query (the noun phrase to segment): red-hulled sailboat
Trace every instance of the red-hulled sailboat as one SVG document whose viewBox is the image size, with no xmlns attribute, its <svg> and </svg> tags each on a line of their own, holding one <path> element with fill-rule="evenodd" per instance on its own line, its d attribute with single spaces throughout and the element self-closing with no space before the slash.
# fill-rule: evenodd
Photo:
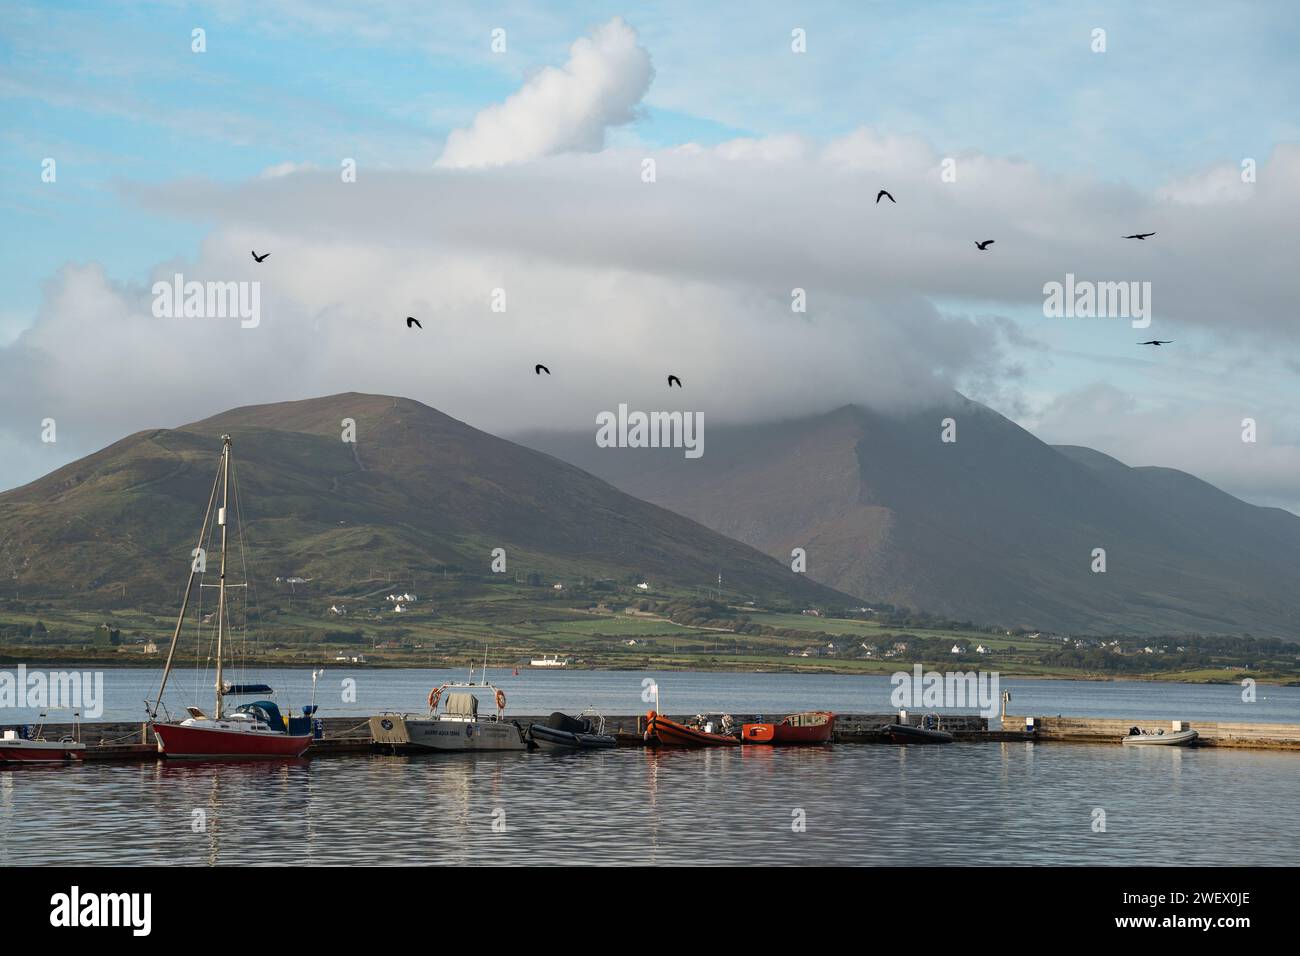
<svg viewBox="0 0 1300 956">
<path fill-rule="evenodd" d="M 231 436 L 222 435 L 222 455 L 205 513 L 202 527 L 156 700 L 146 704 L 159 751 L 167 758 L 229 759 L 233 758 L 300 757 L 312 743 L 309 719 L 315 708 L 304 708 L 304 718 L 284 720 L 275 704 L 264 699 L 225 711 L 222 704 L 225 696 L 269 693 L 272 689 L 263 684 L 233 684 L 223 681 L 223 656 L 228 628 L 226 601 L 227 522 L 231 477 Z M 197 575 L 204 569 L 203 547 L 206 542 L 218 488 L 221 492 L 221 503 L 215 515 L 220 537 L 220 557 L 217 612 L 215 708 L 211 717 L 195 706 L 186 707 L 189 717 L 179 721 L 157 719 Z"/>
</svg>

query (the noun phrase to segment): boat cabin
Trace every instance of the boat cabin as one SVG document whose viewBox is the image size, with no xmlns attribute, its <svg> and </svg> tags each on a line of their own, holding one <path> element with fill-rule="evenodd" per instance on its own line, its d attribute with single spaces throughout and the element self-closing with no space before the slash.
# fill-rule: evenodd
<svg viewBox="0 0 1300 956">
<path fill-rule="evenodd" d="M 494 685 L 486 683 L 456 682 L 442 685 L 429 693 L 430 719 L 468 722 L 504 720 L 506 694 Z M 479 693 L 489 694 L 490 706 L 495 706 L 496 714 L 479 715 Z"/>
</svg>

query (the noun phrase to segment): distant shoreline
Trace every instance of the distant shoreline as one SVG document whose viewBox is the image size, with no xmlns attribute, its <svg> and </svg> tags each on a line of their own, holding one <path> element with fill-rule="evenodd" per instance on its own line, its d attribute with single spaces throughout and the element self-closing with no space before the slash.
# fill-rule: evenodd
<svg viewBox="0 0 1300 956">
<path fill-rule="evenodd" d="M 901 662 L 896 669 L 871 671 L 838 666 L 807 667 L 766 664 L 747 667 L 710 665 L 706 662 L 671 661 L 639 665 L 604 664 L 538 668 L 520 665 L 519 672 L 635 672 L 658 671 L 709 673 L 823 675 L 873 677 L 887 677 L 899 671 L 910 671 L 918 663 L 928 670 L 946 671 L 975 669 L 967 666 L 941 666 L 933 662 Z M 431 662 L 370 661 L 362 662 L 338 661 L 290 661 L 267 658 L 242 661 L 240 667 L 287 670 L 336 669 L 342 668 L 372 670 L 450 670 L 464 668 L 467 662 L 463 659 Z M 121 656 L 19 659 L 8 650 L 0 649 L 0 672 L 24 664 L 29 669 L 53 670 L 75 668 L 161 670 L 162 660 L 121 660 Z M 1067 672 L 1037 673 L 997 670 L 1002 679 L 1075 681 L 1096 683 L 1125 682 L 1180 684 L 1196 686 L 1237 686 L 1242 678 L 1188 680 L 1149 675 L 1111 675 Z M 1256 684 L 1264 686 L 1300 686 L 1300 680 L 1286 681 L 1255 677 Z M 511 671 L 515 665 L 489 666 L 489 671 Z M 194 668 L 194 663 L 177 662 L 175 667 L 185 669 Z"/>
</svg>

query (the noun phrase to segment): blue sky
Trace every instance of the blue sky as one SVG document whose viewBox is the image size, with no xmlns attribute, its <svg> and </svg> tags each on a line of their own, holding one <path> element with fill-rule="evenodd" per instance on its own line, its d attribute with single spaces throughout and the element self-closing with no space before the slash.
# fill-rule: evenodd
<svg viewBox="0 0 1300 956">
<path fill-rule="evenodd" d="M 628 8 L 616 3 L 546 4 L 544 14 L 519 4 L 478 4 L 440 13 L 436 4 L 321 4 L 319 17 L 297 16 L 299 4 L 6 3 L 0 33 L 5 120 L 0 166 L 9 185 L 5 216 L 23 241 L 0 267 L 9 335 L 39 303 L 41 281 L 68 259 L 102 261 L 112 276 L 137 278 L 150 264 L 196 245 L 204 226 L 149 216 L 116 196 L 114 183 L 204 176 L 239 180 L 285 160 L 333 165 L 340 154 L 398 167 L 429 160 L 450 131 L 514 91 L 530 72 L 561 59 L 574 36 Z M 1300 139 L 1300 113 L 1293 98 L 1300 87 L 1300 20 L 1292 3 L 1083 4 L 955 3 L 799 4 L 723 4 L 706 16 L 697 4 L 638 4 L 633 21 L 653 55 L 659 76 L 646 99 L 645 118 L 625 133 L 651 145 L 718 142 L 740 136 L 798 132 L 827 139 L 865 123 L 920 135 L 950 154 L 968 150 L 1025 158 L 1040 166 L 1149 187 L 1219 160 L 1267 155 L 1276 141 Z M 51 204 L 38 175 L 45 155 L 59 160 L 60 202 Z M 788 56 L 789 30 L 795 25 L 808 31 L 809 55 Z M 490 30 L 507 28 L 507 56 L 488 52 Z M 190 31 L 197 26 L 209 32 L 206 54 L 190 53 Z M 1107 53 L 1090 52 L 1090 32 L 1107 29 Z M 349 28 L 368 19 L 376 24 L 370 37 Z"/>
<path fill-rule="evenodd" d="M 0 89 L 4 118 L 0 147 L 8 253 L 0 261 L 0 346 L 36 324 L 51 287 L 68 264 L 98 264 L 112 283 L 145 283 L 160 262 L 198 259 L 222 217 L 208 205 L 141 203 L 140 191 L 178 182 L 247 184 L 278 163 L 332 169 L 347 155 L 367 170 L 431 170 L 449 134 L 518 90 L 541 70 L 564 63 L 575 40 L 616 15 L 631 23 L 653 62 L 654 75 L 633 122 L 608 129 L 610 149 L 656 150 L 794 135 L 825 144 L 865 127 L 928 144 L 937 156 L 981 155 L 1026 164 L 1064 184 L 1085 183 L 1103 207 L 1112 195 L 1151 194 L 1168 184 L 1250 156 L 1265 166 L 1279 145 L 1299 142 L 1300 16 L 1294 3 L 806 3 L 492 4 L 235 2 L 222 3 L 5 3 L 0 21 Z M 1048 325 L 1023 302 L 932 292 L 929 300 L 960 315 L 999 315 L 1027 330 L 1035 341 L 1010 351 L 1021 376 L 1010 391 L 995 387 L 979 396 L 1056 441 L 1105 439 L 1105 402 L 1074 435 L 1059 400 L 1119 388 L 1119 406 L 1137 414 L 1177 405 L 1188 418 L 1206 403 L 1276 409 L 1278 435 L 1300 429 L 1284 412 L 1297 369 L 1294 339 L 1285 340 L 1266 361 L 1222 347 L 1223 329 L 1205 323 L 1175 328 L 1184 351 L 1169 359 L 1131 351 L 1129 337 L 1098 337 L 1096 325 Z M 1295 502 L 1280 485 L 1251 489 L 1248 482 L 1233 490 L 1261 501 Z M 508 52 L 496 55 L 488 48 L 493 28 L 506 29 Z M 791 56 L 790 32 L 804 28 L 809 52 Z M 58 161 L 58 184 L 41 183 L 43 158 Z M 1142 445 L 1129 436 L 1104 449 L 1124 456 Z M 193 28 L 206 30 L 207 52 L 190 52 Z M 1106 53 L 1091 50 L 1093 28 L 1106 30 Z"/>
</svg>

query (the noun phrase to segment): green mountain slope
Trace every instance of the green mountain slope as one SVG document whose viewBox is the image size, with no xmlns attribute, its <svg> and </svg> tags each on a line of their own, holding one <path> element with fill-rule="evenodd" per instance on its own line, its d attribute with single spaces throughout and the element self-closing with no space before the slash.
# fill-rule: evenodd
<svg viewBox="0 0 1300 956">
<path fill-rule="evenodd" d="M 171 600 L 184 579 L 219 456 L 221 433 L 231 433 L 252 572 L 258 579 L 294 575 L 312 579 L 327 591 L 367 579 L 375 569 L 433 569 L 444 564 L 487 575 L 492 548 L 506 548 L 509 570 L 620 579 L 643 574 L 661 586 L 712 586 L 720 570 L 730 594 L 800 603 L 844 603 L 847 598 L 789 571 L 788 567 L 677 514 L 638 500 L 569 464 L 476 430 L 427 406 L 406 399 L 352 393 L 316 399 L 235 409 L 178 429 L 139 432 L 24 487 L 0 495 L 0 576 L 25 597 L 81 599 L 122 595 L 139 600 Z M 355 420 L 356 444 L 341 441 L 343 419 Z"/>
</svg>

